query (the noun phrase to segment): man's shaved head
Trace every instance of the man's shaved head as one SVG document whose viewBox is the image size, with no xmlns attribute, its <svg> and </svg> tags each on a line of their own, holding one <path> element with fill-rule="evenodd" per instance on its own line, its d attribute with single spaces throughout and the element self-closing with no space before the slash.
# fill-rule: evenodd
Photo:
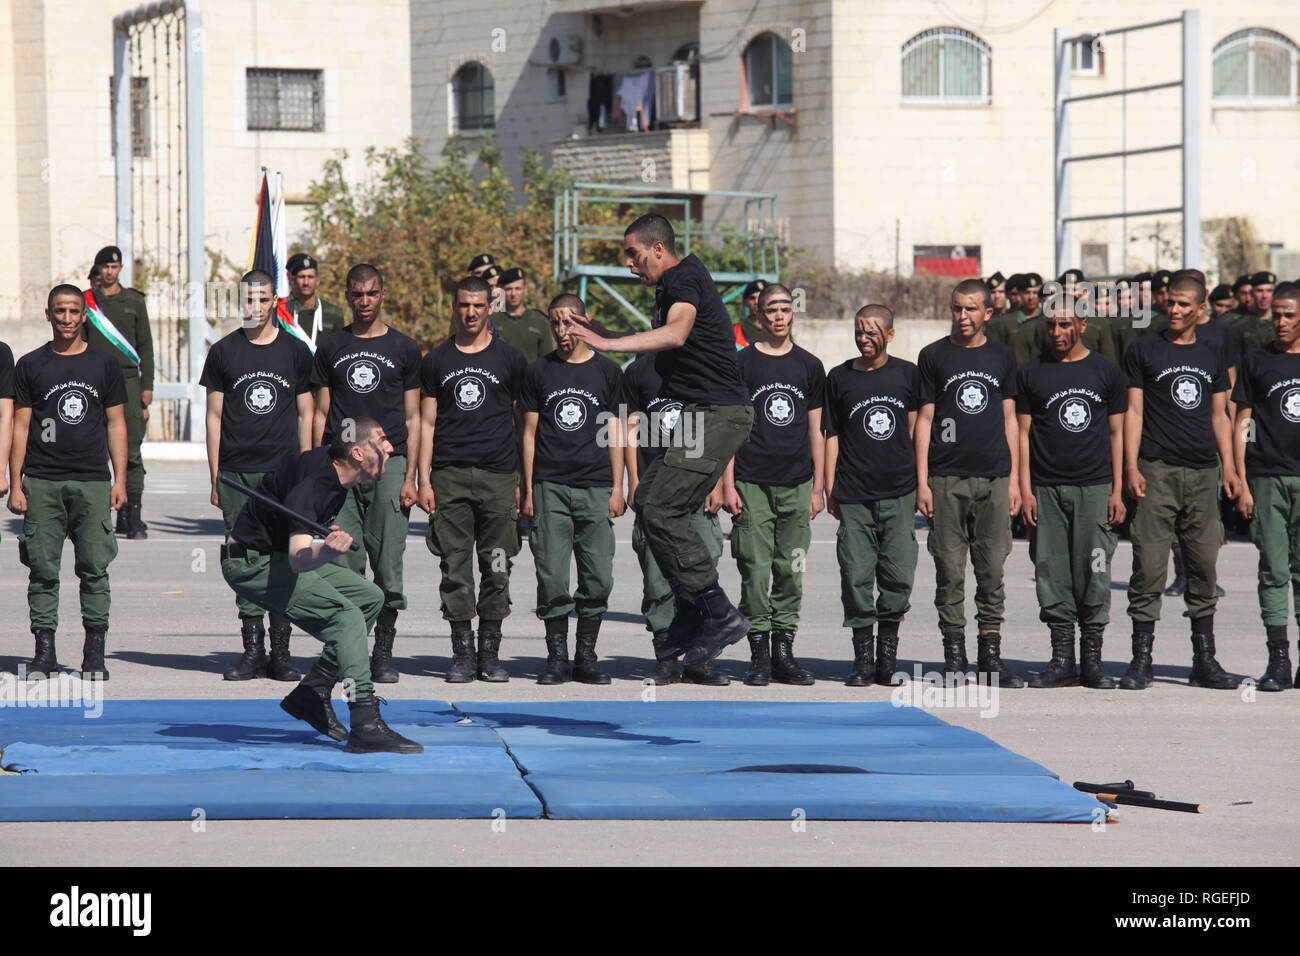
<svg viewBox="0 0 1300 956">
<path fill-rule="evenodd" d="M 789 289 L 778 283 L 773 283 L 766 286 L 760 291 L 757 306 L 758 311 L 761 313 L 768 302 L 775 298 L 782 297 L 792 300 L 792 295 Z"/>
<path fill-rule="evenodd" d="M 1190 270 L 1178 274 L 1171 282 L 1169 286 L 1169 292 L 1191 293 L 1193 304 L 1201 304 L 1206 301 L 1207 291 L 1204 281 L 1191 274 Z"/>
<path fill-rule="evenodd" d="M 985 282 L 977 278 L 969 278 L 961 281 L 954 287 L 950 301 L 955 301 L 956 295 L 978 295 L 984 309 L 992 308 L 991 292 Z"/>
<path fill-rule="evenodd" d="M 480 294 L 491 295 L 491 286 L 487 281 L 478 276 L 470 275 L 459 280 L 455 288 L 457 294 L 464 292 L 473 295 Z"/>
<path fill-rule="evenodd" d="M 878 319 L 882 328 L 888 329 L 893 327 L 894 320 L 892 311 L 885 306 L 877 304 L 869 304 L 859 309 L 854 319 Z"/>
<path fill-rule="evenodd" d="M 570 293 L 563 293 L 552 299 L 548 306 L 548 313 L 559 308 L 567 308 L 575 312 L 580 315 L 586 315 L 586 306 L 582 299 L 577 295 Z"/>
<path fill-rule="evenodd" d="M 262 286 L 267 285 L 274 286 L 275 282 L 271 275 L 263 270 L 253 270 L 244 274 L 241 279 L 241 284 L 249 286 Z"/>
<path fill-rule="evenodd" d="M 47 309 L 52 309 L 55 298 L 64 295 L 76 297 L 81 303 L 81 307 L 85 309 L 85 299 L 83 291 L 74 285 L 64 283 L 57 285 L 50 290 L 47 299 Z"/>
<path fill-rule="evenodd" d="M 1276 287 L 1273 297 L 1273 302 L 1282 299 L 1294 300 L 1300 303 L 1300 282 L 1295 283 L 1284 283 Z"/>
<path fill-rule="evenodd" d="M 368 263 L 361 263 L 353 266 L 349 271 L 346 278 L 346 287 L 351 288 L 354 284 L 360 286 L 373 279 L 378 279 L 379 289 L 383 290 L 383 279 L 382 274 L 378 268 Z"/>
</svg>

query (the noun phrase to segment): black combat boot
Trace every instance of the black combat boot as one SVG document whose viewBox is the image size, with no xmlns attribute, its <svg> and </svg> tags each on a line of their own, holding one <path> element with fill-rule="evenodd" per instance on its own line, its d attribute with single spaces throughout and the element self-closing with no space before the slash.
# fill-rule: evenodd
<svg viewBox="0 0 1300 956">
<path fill-rule="evenodd" d="M 130 529 L 129 520 L 129 506 L 125 504 L 118 509 L 116 514 L 115 533 L 124 536 L 128 534 Z"/>
<path fill-rule="evenodd" d="M 1193 660 L 1192 671 L 1189 677 L 1188 685 L 1216 689 L 1236 689 L 1239 685 L 1239 680 L 1227 674 L 1215 659 L 1215 644 L 1213 632 L 1213 613 L 1192 621 L 1192 632 Z"/>
<path fill-rule="evenodd" d="M 1103 642 L 1103 628 L 1099 626 L 1082 626 L 1080 634 L 1080 683 L 1085 687 L 1092 689 L 1115 689 L 1116 681 L 1105 673 L 1101 657 Z"/>
<path fill-rule="evenodd" d="M 424 752 L 423 746 L 398 734 L 386 725 L 379 713 L 380 698 L 373 696 L 349 703 L 351 725 L 345 749 L 347 753 L 390 753 L 419 754 Z"/>
<path fill-rule="evenodd" d="M 1129 690 L 1145 690 L 1153 684 L 1152 651 L 1154 639 L 1154 622 L 1134 621 L 1132 639 L 1132 660 L 1126 672 L 1120 680 L 1119 688 Z"/>
<path fill-rule="evenodd" d="M 507 682 L 510 677 L 499 661 L 498 656 L 502 636 L 500 628 L 501 621 L 480 619 L 478 634 L 477 675 L 479 680 L 487 682 Z"/>
<path fill-rule="evenodd" d="M 674 657 L 663 658 L 660 653 L 667 639 L 667 631 L 655 632 L 652 638 L 652 644 L 656 657 L 656 667 L 654 679 L 655 686 L 664 686 L 677 683 L 683 679 L 682 669 L 679 661 Z"/>
<path fill-rule="evenodd" d="M 656 646 L 657 659 L 662 661 L 682 657 L 688 647 L 698 639 L 701 625 L 700 611 L 696 602 L 683 586 L 674 581 L 670 583 L 674 598 L 674 616 L 665 632 L 663 641 Z"/>
<path fill-rule="evenodd" d="M 30 680 L 39 680 L 48 678 L 59 671 L 61 666 L 57 662 L 55 652 L 55 632 L 50 629 L 35 629 L 33 633 L 35 644 L 34 658 L 28 663 L 26 678 Z"/>
<path fill-rule="evenodd" d="M 967 675 L 968 667 L 964 634 L 962 630 L 954 629 L 941 629 L 944 657 L 944 663 L 943 672 L 946 678 L 954 676 L 964 679 Z"/>
<path fill-rule="evenodd" d="M 576 647 L 572 672 L 573 680 L 580 683 L 598 685 L 606 685 L 611 683 L 611 678 L 599 670 L 595 649 L 602 618 L 595 618 L 579 618 L 576 630 Z"/>
<path fill-rule="evenodd" d="M 1079 682 L 1076 666 L 1073 625 L 1055 624 L 1049 626 L 1052 656 L 1044 670 L 1031 678 L 1029 686 L 1036 688 L 1048 688 L 1070 686 L 1076 686 Z"/>
<path fill-rule="evenodd" d="M 109 673 L 106 668 L 104 656 L 105 652 L 106 630 L 101 628 L 96 628 L 86 625 L 81 670 L 81 679 L 109 680 Z"/>
<path fill-rule="evenodd" d="M 336 741 L 348 740 L 348 731 L 337 718 L 331 699 L 332 690 L 339 680 L 339 671 L 336 665 L 326 665 L 319 659 L 300 683 L 281 701 L 280 707 L 288 714 L 307 723 L 320 733 Z"/>
<path fill-rule="evenodd" d="M 875 682 L 882 685 L 891 686 L 902 683 L 905 678 L 901 676 L 896 677 L 897 671 L 897 658 L 899 621 L 887 622 L 883 621 L 878 623 L 878 632 L 876 642 Z"/>
<path fill-rule="evenodd" d="M 731 602 L 721 587 L 715 586 L 693 595 L 700 619 L 698 634 L 683 656 L 683 663 L 688 667 L 700 669 L 714 660 L 729 646 L 744 639 L 749 630 L 749 621 Z"/>
<path fill-rule="evenodd" d="M 989 632 L 977 634 L 978 655 L 977 660 L 977 673 L 987 675 L 998 674 L 998 687 L 1015 688 L 1024 688 L 1025 681 L 1010 671 L 1000 657 L 1000 648 L 1001 636 L 999 632 Z"/>
<path fill-rule="evenodd" d="M 1258 679 L 1257 686 L 1260 691 L 1276 692 L 1293 687 L 1289 650 L 1289 645 L 1286 634 L 1286 626 L 1266 626 L 1268 657 L 1268 663 L 1265 673 Z"/>
<path fill-rule="evenodd" d="M 772 677 L 777 683 L 800 686 L 808 686 L 816 683 L 813 674 L 800 666 L 793 654 L 793 644 L 796 632 L 789 630 L 772 630 L 771 635 L 772 663 Z"/>
<path fill-rule="evenodd" d="M 450 683 L 468 683 L 474 681 L 476 668 L 475 636 L 470 621 L 452 621 L 451 638 L 453 661 L 444 680 Z"/>
<path fill-rule="evenodd" d="M 751 666 L 744 680 L 745 684 L 749 686 L 768 686 L 771 680 L 772 664 L 769 643 L 769 632 L 749 632 L 748 638 L 751 655 Z"/>
<path fill-rule="evenodd" d="M 851 640 L 854 652 L 853 669 L 844 682 L 846 686 L 855 687 L 871 686 L 876 680 L 874 649 L 874 630 L 872 626 L 853 628 Z"/>
<path fill-rule="evenodd" d="M 687 683 L 708 686 L 728 686 L 731 681 L 728 677 L 714 670 L 710 661 L 700 665 L 684 664 L 682 668 L 682 682 Z"/>
<path fill-rule="evenodd" d="M 275 681 L 298 681 L 304 676 L 292 666 L 289 650 L 289 643 L 292 627 L 290 622 L 272 613 L 270 632 L 270 654 L 266 669 L 266 676 Z"/>
<path fill-rule="evenodd" d="M 223 674 L 223 678 L 228 681 L 244 681 L 267 676 L 267 659 L 265 645 L 265 630 L 261 617 L 241 617 L 241 635 L 244 651 L 238 662 Z"/>
<path fill-rule="evenodd" d="M 374 645 L 370 661 L 371 678 L 374 683 L 396 683 L 399 679 L 399 674 L 391 659 L 396 633 L 395 625 L 381 623 L 377 620 L 374 626 Z"/>
<path fill-rule="evenodd" d="M 137 494 L 128 498 L 128 524 L 127 536 L 128 540 L 142 540 L 147 539 L 147 526 L 143 521 L 141 515 L 141 494 Z"/>
<path fill-rule="evenodd" d="M 567 617 L 557 617 L 544 620 L 545 632 L 545 639 L 548 655 L 545 667 L 536 680 L 539 685 L 556 685 L 564 683 L 570 679 L 571 673 L 567 644 L 568 622 Z"/>
</svg>

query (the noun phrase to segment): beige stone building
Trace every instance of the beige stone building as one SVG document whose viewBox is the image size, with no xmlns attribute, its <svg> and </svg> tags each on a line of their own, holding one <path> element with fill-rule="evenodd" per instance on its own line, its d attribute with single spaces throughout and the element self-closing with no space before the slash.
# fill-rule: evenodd
<svg viewBox="0 0 1300 956">
<path fill-rule="evenodd" d="M 966 257 L 982 273 L 1054 269 L 1053 30 L 1092 37 L 1071 64 L 1072 95 L 1174 81 L 1182 75 L 1180 26 L 1107 36 L 1107 29 L 1179 16 L 1189 0 L 1055 0 L 949 0 L 942 4 L 908 0 L 553 0 L 525 5 L 503 0 L 411 0 L 412 130 L 435 156 L 450 134 L 494 131 L 516 178 L 523 150 L 538 147 L 582 177 L 687 190 L 745 190 L 777 193 L 782 232 L 790 244 L 843 267 L 911 273 L 916 258 Z M 1300 180 L 1300 107 L 1296 98 L 1300 8 L 1288 0 L 1202 0 L 1197 48 L 1202 220 L 1245 216 L 1285 273 L 1300 273 L 1300 225 L 1285 202 Z M 1170 151 L 1074 165 L 1071 214 L 1077 216 L 1180 205 L 1180 152 Z M 1179 143 L 1181 92 L 1167 89 L 1124 98 L 1099 99 L 1071 106 L 1072 153 L 1097 153 Z M 1083 222 L 1073 226 L 1069 262 L 1099 275 L 1181 262 L 1179 216 L 1166 214 L 1153 218 Z M 655 71 L 660 122 L 643 131 L 635 104 L 604 124 L 589 121 L 588 99 L 608 100 L 598 77 L 611 74 L 617 103 L 624 79 Z M 703 202 L 707 226 L 736 217 L 735 199 Z M 1215 272 L 1214 249 L 1206 244 L 1200 261 Z"/>
</svg>

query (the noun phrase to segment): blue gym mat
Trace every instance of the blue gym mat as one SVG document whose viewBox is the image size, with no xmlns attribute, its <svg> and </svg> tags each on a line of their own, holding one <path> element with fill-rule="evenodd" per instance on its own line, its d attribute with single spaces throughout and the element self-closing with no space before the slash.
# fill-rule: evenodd
<svg viewBox="0 0 1300 956">
<path fill-rule="evenodd" d="M 87 720 L 79 709 L 6 709 L 0 716 L 1 764 L 20 775 L 0 777 L 0 821 L 192 819 L 196 808 L 212 819 L 547 817 L 570 819 L 789 819 L 1090 822 L 1098 802 L 1060 782 L 1051 771 L 970 730 L 953 726 L 920 709 L 881 703 L 561 701 L 505 704 L 394 700 L 382 709 L 386 721 L 427 748 L 423 755 L 354 755 L 285 714 L 274 700 L 105 701 L 102 717 Z M 346 707 L 334 705 L 346 724 Z"/>
</svg>

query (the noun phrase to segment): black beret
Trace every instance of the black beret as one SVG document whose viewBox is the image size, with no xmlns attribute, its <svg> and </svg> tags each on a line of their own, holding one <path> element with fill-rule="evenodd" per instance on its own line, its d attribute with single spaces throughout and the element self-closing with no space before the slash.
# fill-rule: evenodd
<svg viewBox="0 0 1300 956">
<path fill-rule="evenodd" d="M 742 298 L 746 298 L 761 293 L 767 287 L 768 283 L 764 280 L 758 279 L 747 284 L 744 289 Z"/>
<path fill-rule="evenodd" d="M 1009 276 L 1006 280 L 1006 289 L 1007 293 L 1023 290 L 1024 274 L 1016 273 Z"/>
<path fill-rule="evenodd" d="M 1022 275 L 1022 290 L 1031 291 L 1035 290 L 1041 287 L 1043 283 L 1041 275 L 1032 272 Z"/>
<path fill-rule="evenodd" d="M 98 272 L 98 266 L 93 266 L 88 275 L 88 280 L 92 281 L 97 278 Z"/>
<path fill-rule="evenodd" d="M 317 261 L 309 253 L 299 252 L 290 257 L 286 266 L 286 271 L 290 274 L 296 274 L 301 271 L 309 269 L 314 270 L 318 269 Z"/>
<path fill-rule="evenodd" d="M 1253 286 L 1268 284 L 1276 284 L 1277 278 L 1274 273 L 1266 271 L 1262 271 L 1254 274 L 1250 277 L 1250 284 Z"/>
<path fill-rule="evenodd" d="M 512 267 L 501 272 L 499 282 L 500 285 L 506 285 L 518 281 L 524 280 L 525 276 L 521 267 Z"/>
<path fill-rule="evenodd" d="M 1071 282 L 1077 283 L 1085 281 L 1085 276 L 1081 269 L 1074 268 L 1065 270 L 1056 280 L 1064 285 Z"/>
<path fill-rule="evenodd" d="M 1162 269 L 1152 273 L 1151 278 L 1152 288 L 1167 288 L 1172 281 L 1173 275 L 1171 271 Z"/>
<path fill-rule="evenodd" d="M 1136 285 L 1140 285 L 1144 283 L 1152 282 L 1153 278 L 1153 274 L 1150 272 L 1143 272 L 1133 275 L 1131 281 Z"/>
<path fill-rule="evenodd" d="M 500 267 L 496 265 L 490 265 L 483 273 L 481 277 L 486 281 L 487 280 L 495 278 L 499 279 L 502 274 L 502 271 Z"/>
<path fill-rule="evenodd" d="M 116 246 L 108 246 L 101 249 L 96 255 L 93 264 L 97 266 L 122 262 L 122 255 L 120 249 Z"/>
<path fill-rule="evenodd" d="M 1114 282 L 1114 287 L 1117 292 L 1122 290 L 1126 291 L 1130 289 L 1133 283 L 1133 281 L 1127 278 L 1120 278 Z"/>
<path fill-rule="evenodd" d="M 1233 288 L 1226 284 L 1219 284 L 1209 293 L 1209 301 L 1213 302 L 1225 300 L 1233 297 Z"/>
<path fill-rule="evenodd" d="M 1233 283 L 1232 286 L 1234 293 L 1242 287 L 1251 285 L 1251 275 L 1239 275 Z"/>
<path fill-rule="evenodd" d="M 986 286 L 992 291 L 1007 281 L 1006 279 L 1000 271 L 994 273 L 985 280 Z"/>
<path fill-rule="evenodd" d="M 471 273 L 480 268 L 486 266 L 495 265 L 495 258 L 490 254 L 481 254 L 474 257 L 471 261 L 468 267 L 467 272 Z"/>
</svg>

